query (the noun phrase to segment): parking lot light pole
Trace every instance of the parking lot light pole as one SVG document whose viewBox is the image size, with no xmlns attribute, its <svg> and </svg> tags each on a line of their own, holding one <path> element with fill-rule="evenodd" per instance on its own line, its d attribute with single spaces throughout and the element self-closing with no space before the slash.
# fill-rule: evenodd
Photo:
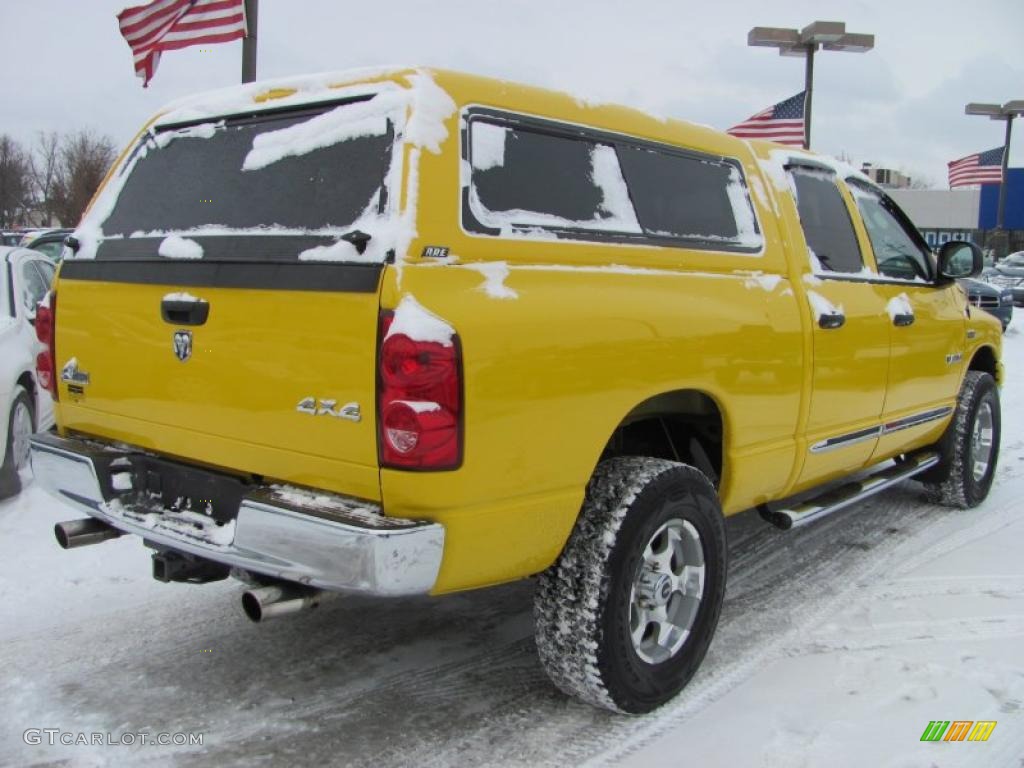
<svg viewBox="0 0 1024 768">
<path fill-rule="evenodd" d="M 805 57 L 805 134 L 804 149 L 810 149 L 814 63 L 814 55 L 817 50 L 864 53 L 874 48 L 874 34 L 846 33 L 844 22 L 815 21 L 801 30 L 769 27 L 753 27 L 748 34 L 748 45 L 758 47 L 776 47 L 782 56 Z"/>
<path fill-rule="evenodd" d="M 996 230 L 1004 230 L 1004 223 L 1007 183 L 1007 170 L 1010 151 L 1013 121 L 1016 116 L 1024 114 L 1024 100 L 1012 100 L 1002 105 L 986 103 L 968 103 L 965 107 L 965 114 L 972 115 L 988 116 L 991 120 L 1001 120 L 1006 122 L 1004 146 L 1001 167 L 1001 178 L 997 214 Z"/>
</svg>

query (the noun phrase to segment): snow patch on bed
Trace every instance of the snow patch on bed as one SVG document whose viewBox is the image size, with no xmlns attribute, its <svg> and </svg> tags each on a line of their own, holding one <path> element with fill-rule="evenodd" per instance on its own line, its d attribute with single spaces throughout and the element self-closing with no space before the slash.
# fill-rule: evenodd
<svg viewBox="0 0 1024 768">
<path fill-rule="evenodd" d="M 783 279 L 782 275 L 772 274 L 766 274 L 758 271 L 751 274 L 745 281 L 744 285 L 748 288 L 760 288 L 768 292 L 772 292 L 775 288 Z"/>
<path fill-rule="evenodd" d="M 161 257 L 176 259 L 201 259 L 203 255 L 203 249 L 201 245 L 195 241 L 190 239 L 184 238 L 178 235 L 170 235 L 161 242 L 158 248 L 158 253 Z"/>
<path fill-rule="evenodd" d="M 501 299 L 513 299 L 518 298 L 518 293 L 504 284 L 510 272 L 507 262 L 481 262 L 461 265 L 465 268 L 478 272 L 484 276 L 484 283 L 478 288 L 492 298 Z"/>
<path fill-rule="evenodd" d="M 406 295 L 400 302 L 394 313 L 394 317 L 385 339 L 398 335 L 404 335 L 414 341 L 439 343 L 444 346 L 451 346 L 455 331 L 449 324 L 423 307 L 412 295 Z"/>
</svg>

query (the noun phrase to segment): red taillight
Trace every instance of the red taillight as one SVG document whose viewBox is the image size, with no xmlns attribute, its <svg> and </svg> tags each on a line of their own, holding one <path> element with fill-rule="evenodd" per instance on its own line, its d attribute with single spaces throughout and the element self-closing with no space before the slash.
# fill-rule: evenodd
<svg viewBox="0 0 1024 768">
<path fill-rule="evenodd" d="M 458 468 L 462 457 L 462 403 L 461 366 L 459 340 L 455 335 L 447 345 L 436 341 L 417 341 L 404 334 L 387 335 L 394 318 L 393 313 L 387 312 L 381 314 L 378 380 L 378 441 L 381 466 L 406 469 L 440 470 Z"/>
<path fill-rule="evenodd" d="M 35 319 L 35 329 L 38 340 L 46 345 L 47 349 L 39 353 L 36 360 L 36 368 L 37 378 L 41 386 L 50 392 L 54 399 L 58 397 L 55 367 L 55 327 L 56 305 L 57 296 L 55 292 L 51 292 L 37 307 L 37 311 Z"/>
</svg>

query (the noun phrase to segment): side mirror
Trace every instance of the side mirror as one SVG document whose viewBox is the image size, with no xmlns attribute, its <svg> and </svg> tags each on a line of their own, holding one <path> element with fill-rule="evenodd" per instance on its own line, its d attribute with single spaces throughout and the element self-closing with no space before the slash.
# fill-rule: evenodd
<svg viewBox="0 0 1024 768">
<path fill-rule="evenodd" d="M 981 249 L 973 243 L 964 241 L 949 241 L 940 247 L 937 257 L 939 275 L 944 278 L 953 280 L 963 278 L 976 277 L 981 273 L 984 267 L 983 255 Z"/>
</svg>

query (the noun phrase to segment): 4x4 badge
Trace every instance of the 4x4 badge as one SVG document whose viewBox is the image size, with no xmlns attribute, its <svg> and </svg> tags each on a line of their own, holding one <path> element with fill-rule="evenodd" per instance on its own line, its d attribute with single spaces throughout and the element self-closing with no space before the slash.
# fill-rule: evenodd
<svg viewBox="0 0 1024 768">
<path fill-rule="evenodd" d="M 173 338 L 173 350 L 178 359 L 183 362 L 188 360 L 191 356 L 192 350 L 192 332 L 185 330 L 174 331 Z"/>
</svg>

